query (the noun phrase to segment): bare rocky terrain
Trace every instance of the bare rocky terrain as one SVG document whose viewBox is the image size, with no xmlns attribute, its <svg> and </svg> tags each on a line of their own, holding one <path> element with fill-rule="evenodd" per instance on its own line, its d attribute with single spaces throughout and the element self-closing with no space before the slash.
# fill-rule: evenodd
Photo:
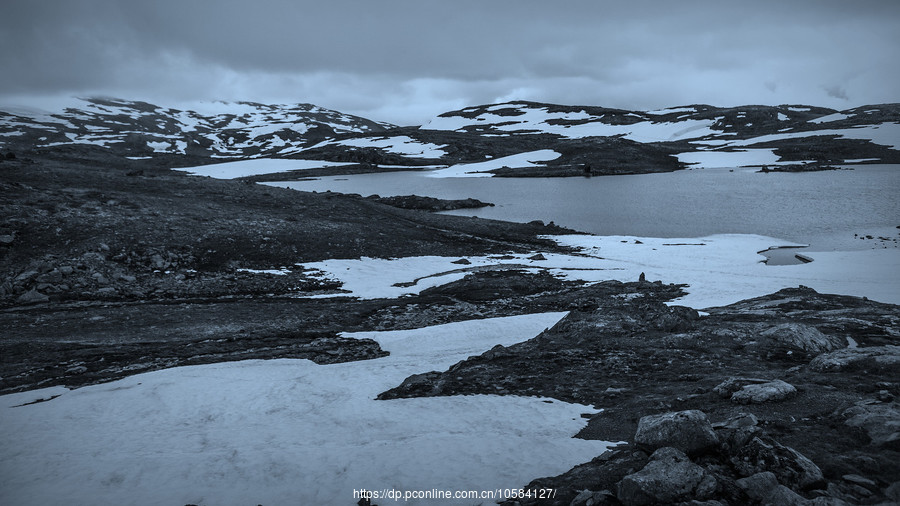
<svg viewBox="0 0 900 506">
<path fill-rule="evenodd" d="M 819 294 L 805 287 L 792 289 L 710 310 L 706 317 L 691 309 L 661 303 L 679 292 L 677 287 L 643 282 L 623 285 L 611 296 L 587 299 L 554 327 L 528 341 L 509 347 L 499 346 L 440 371 L 415 375 L 379 398 L 495 393 L 544 396 L 603 408 L 577 437 L 623 442 L 621 446 L 561 476 L 536 480 L 524 488 L 558 490 L 554 500 L 519 500 L 518 504 L 646 504 L 715 500 L 722 504 L 806 504 L 881 503 L 897 499 L 900 453 L 900 393 L 899 307 L 851 297 Z M 777 481 L 758 475 L 772 471 Z M 688 468 L 682 475 L 672 470 Z"/>
<path fill-rule="evenodd" d="M 115 157 L 101 151 L 84 150 L 79 154 L 30 154 L 0 163 L 2 222 L 0 252 L 0 318 L 4 323 L 0 371 L 0 393 L 59 384 L 76 386 L 175 365 L 256 357 L 317 357 L 327 349 L 335 352 L 318 360 L 354 359 L 376 356 L 379 350 L 357 350 L 345 340 L 335 340 L 336 332 L 359 327 L 364 315 L 386 304 L 362 301 L 355 312 L 344 310 L 353 301 L 298 298 L 302 296 L 339 291 L 339 284 L 310 275 L 294 265 L 299 262 L 365 256 L 388 257 L 433 254 L 462 256 L 559 248 L 538 235 L 566 231 L 560 227 L 478 220 L 403 209 L 368 199 L 331 194 L 312 194 L 233 181 L 200 178 Z M 407 198 L 391 202 L 402 207 L 441 208 L 484 203 Z M 256 272 L 284 268 L 279 274 Z M 193 347 L 185 354 L 185 340 Z"/>
</svg>

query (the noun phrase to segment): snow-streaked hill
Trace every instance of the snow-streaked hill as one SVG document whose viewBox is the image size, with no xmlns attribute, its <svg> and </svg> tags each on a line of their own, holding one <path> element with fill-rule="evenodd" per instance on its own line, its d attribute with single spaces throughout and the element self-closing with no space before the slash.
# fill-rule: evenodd
<svg viewBox="0 0 900 506">
<path fill-rule="evenodd" d="M 306 104 L 286 105 L 210 102 L 191 110 L 164 108 L 147 103 L 105 98 L 85 99 L 59 113 L 0 107 L 0 148 L 17 151 L 44 150 L 67 146 L 103 147 L 111 153 L 136 159 L 189 154 L 189 165 L 204 165 L 203 158 L 239 160 L 298 158 L 320 162 L 311 166 L 337 173 L 417 168 L 454 167 L 440 174 L 451 178 L 477 171 L 482 176 L 569 176 L 660 172 L 692 167 L 729 167 L 761 165 L 867 163 L 900 163 L 900 104 L 871 105 L 842 111 L 802 105 L 721 107 L 693 105 L 649 111 L 632 111 L 592 106 L 568 106 L 529 102 L 512 102 L 469 107 L 439 115 L 420 127 L 399 127 Z M 244 166 L 235 175 L 268 178 L 266 167 Z M 537 151 L 555 154 L 537 161 L 527 156 Z"/>
<path fill-rule="evenodd" d="M 202 105 L 202 112 L 166 108 L 147 103 L 108 98 L 86 98 L 60 112 L 50 112 L 16 108 L 0 108 L 0 145 L 17 146 L 26 145 L 30 148 L 49 148 L 65 145 L 93 145 L 107 148 L 118 154 L 137 157 L 162 153 L 226 158 L 267 156 L 276 157 L 295 153 L 304 147 L 342 134 L 381 132 L 394 126 L 308 104 L 270 105 L 247 102 L 214 102 Z"/>
<path fill-rule="evenodd" d="M 422 130 L 444 130 L 502 136 L 545 133 L 568 138 L 579 138 L 599 136 L 619 136 L 639 142 L 665 142 L 700 139 L 745 140 L 785 132 L 793 136 L 832 135 L 840 131 L 900 123 L 900 104 L 890 104 L 867 106 L 840 112 L 830 109 L 805 106 L 747 106 L 722 108 L 705 105 L 693 105 L 650 111 L 632 111 L 599 107 L 554 105 L 522 101 L 479 106 L 444 113 L 423 125 Z M 881 143 L 896 148 L 900 140 L 894 137 Z M 870 138 L 857 135 L 850 138 Z"/>
<path fill-rule="evenodd" d="M 510 102 L 471 107 L 442 114 L 423 125 L 420 130 L 432 134 L 438 132 L 466 133 L 488 138 L 505 139 L 522 136 L 548 136 L 561 140 L 587 140 L 599 137 L 613 137 L 641 144 L 665 145 L 674 149 L 682 162 L 704 165 L 703 161 L 712 158 L 718 163 L 740 165 L 809 162 L 839 163 L 878 162 L 899 162 L 900 155 L 900 104 L 886 104 L 860 107 L 843 111 L 799 105 L 765 106 L 757 105 L 723 108 L 706 105 L 692 105 L 644 112 L 586 106 L 567 106 L 529 102 Z"/>
</svg>

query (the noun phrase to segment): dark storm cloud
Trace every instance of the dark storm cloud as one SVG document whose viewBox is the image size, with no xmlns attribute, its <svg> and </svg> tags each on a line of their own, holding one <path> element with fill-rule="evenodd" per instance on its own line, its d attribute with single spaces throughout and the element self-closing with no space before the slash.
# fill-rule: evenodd
<svg viewBox="0 0 900 506">
<path fill-rule="evenodd" d="M 641 108 L 700 102 L 720 104 L 806 102 L 835 106 L 853 100 L 880 102 L 897 100 L 898 71 L 893 54 L 900 45 L 900 2 L 872 1 L 715 2 L 601 1 L 340 1 L 318 2 L 274 1 L 11 1 L 0 17 L 0 95 L 98 92 L 148 100 L 242 99 L 262 101 L 306 101 L 386 120 L 414 122 L 451 108 L 509 98 Z"/>
</svg>

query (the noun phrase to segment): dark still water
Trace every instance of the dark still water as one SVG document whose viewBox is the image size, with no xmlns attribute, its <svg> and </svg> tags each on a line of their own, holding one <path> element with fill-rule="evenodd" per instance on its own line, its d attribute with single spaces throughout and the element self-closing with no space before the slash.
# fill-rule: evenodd
<svg viewBox="0 0 900 506">
<path fill-rule="evenodd" d="M 312 181 L 271 183 L 306 191 L 328 191 L 382 196 L 415 194 L 450 199 L 474 198 L 494 203 L 496 207 L 448 212 L 453 214 L 522 222 L 540 220 L 599 235 L 630 235 L 652 237 L 697 237 L 722 233 L 758 234 L 810 245 L 817 251 L 898 247 L 900 216 L 900 165 L 864 165 L 848 170 L 801 173 L 757 173 L 752 169 L 696 169 L 672 173 L 578 178 L 428 178 L 425 172 L 403 172 L 327 177 Z"/>
</svg>

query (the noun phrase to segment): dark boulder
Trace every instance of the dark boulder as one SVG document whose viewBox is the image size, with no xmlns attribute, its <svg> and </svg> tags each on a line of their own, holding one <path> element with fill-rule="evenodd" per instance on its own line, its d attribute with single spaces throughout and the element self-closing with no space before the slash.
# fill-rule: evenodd
<svg viewBox="0 0 900 506">
<path fill-rule="evenodd" d="M 797 451 L 783 445 L 768 437 L 762 436 L 753 439 L 737 451 L 732 460 L 736 470 L 743 476 L 748 476 L 768 471 L 773 472 L 779 483 L 797 491 L 823 487 L 825 483 L 822 472 L 817 465 Z"/>
<path fill-rule="evenodd" d="M 731 401 L 740 404 L 757 404 L 780 401 L 796 395 L 797 391 L 795 387 L 781 380 L 774 380 L 774 381 L 758 384 L 754 384 L 745 386 L 731 396 Z"/>
<path fill-rule="evenodd" d="M 766 338 L 784 346 L 816 355 L 846 347 L 846 339 L 839 337 L 826 335 L 814 327 L 799 323 L 786 323 L 772 327 L 760 333 L 760 337 Z"/>
<path fill-rule="evenodd" d="M 670 447 L 665 447 L 659 449 L 651 455 L 649 463 L 638 472 L 625 476 L 617 485 L 617 498 L 625 505 L 643 505 L 674 502 L 694 499 L 710 499 L 717 490 L 717 480 L 701 467 L 693 462 L 680 450 Z"/>
<path fill-rule="evenodd" d="M 697 410 L 678 411 L 642 417 L 639 421 L 635 439 L 636 444 L 652 451 L 664 447 L 673 447 L 688 454 L 698 454 L 715 447 L 720 442 L 705 413 Z"/>
</svg>

